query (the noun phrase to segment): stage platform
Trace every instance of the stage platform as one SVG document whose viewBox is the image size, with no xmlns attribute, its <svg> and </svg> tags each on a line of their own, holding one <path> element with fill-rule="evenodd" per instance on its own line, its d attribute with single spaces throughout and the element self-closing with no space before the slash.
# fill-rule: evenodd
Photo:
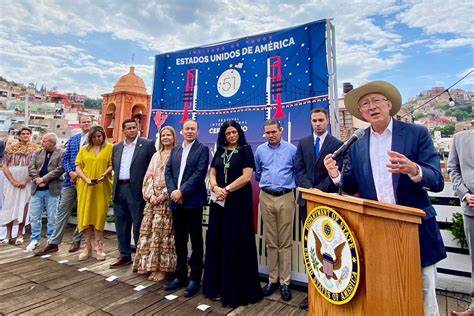
<svg viewBox="0 0 474 316">
<path fill-rule="evenodd" d="M 191 298 L 183 298 L 183 289 L 172 293 L 163 291 L 163 283 L 148 281 L 146 277 L 132 272 L 131 265 L 118 269 L 109 269 L 109 265 L 118 257 L 116 234 L 107 232 L 104 242 L 104 247 L 108 257 L 105 261 L 99 262 L 94 259 L 78 262 L 78 253 L 68 254 L 69 242 L 62 243 L 59 251 L 46 258 L 34 257 L 32 253 L 23 251 L 27 243 L 21 247 L 10 245 L 0 247 L 0 315 L 52 315 L 56 314 L 67 315 L 223 315 L 303 315 L 307 314 L 297 306 L 307 293 L 293 289 L 293 299 L 288 302 L 282 301 L 278 292 L 256 304 L 240 307 L 236 309 L 223 308 L 220 303 L 209 300 L 199 294 Z M 468 305 L 468 297 L 464 294 L 440 291 L 438 297 L 441 315 L 450 315 L 450 310 L 461 310 Z M 205 312 L 197 309 L 199 304 L 205 304 L 210 306 Z M 164 297 L 170 293 L 179 297 L 170 301 Z M 70 240 L 71 232 L 69 228 L 64 240 Z M 111 282 L 105 280 L 112 276 L 119 277 Z M 87 267 L 87 271 L 77 271 Z M 43 238 L 41 245 L 45 243 Z"/>
</svg>

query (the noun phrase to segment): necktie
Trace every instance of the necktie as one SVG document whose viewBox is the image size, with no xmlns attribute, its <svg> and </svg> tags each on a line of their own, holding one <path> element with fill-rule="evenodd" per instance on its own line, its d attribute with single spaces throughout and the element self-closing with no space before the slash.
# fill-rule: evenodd
<svg viewBox="0 0 474 316">
<path fill-rule="evenodd" d="M 320 138 L 318 137 L 317 136 L 314 146 L 315 160 L 317 160 L 320 152 Z"/>
</svg>

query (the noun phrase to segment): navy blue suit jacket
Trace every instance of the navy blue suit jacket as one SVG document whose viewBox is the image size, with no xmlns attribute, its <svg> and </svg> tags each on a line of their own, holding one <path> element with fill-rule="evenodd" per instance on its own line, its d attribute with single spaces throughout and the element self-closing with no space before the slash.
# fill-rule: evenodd
<svg viewBox="0 0 474 316">
<path fill-rule="evenodd" d="M 207 198 L 207 191 L 205 183 L 205 178 L 207 173 L 209 161 L 209 148 L 196 140 L 193 144 L 188 155 L 180 187 L 180 190 L 183 195 L 183 205 L 179 206 L 187 209 L 194 208 L 201 208 L 205 205 Z M 168 192 L 170 194 L 178 188 L 178 181 L 182 155 L 183 150 L 182 146 L 177 146 L 172 149 L 172 151 L 166 167 L 165 175 L 165 179 Z M 170 209 L 175 210 L 179 205 L 170 200 Z"/>
<path fill-rule="evenodd" d="M 440 158 L 435 149 L 429 132 L 425 127 L 393 120 L 392 143 L 392 150 L 401 153 L 421 167 L 422 171 L 422 180 L 418 183 L 414 183 L 406 174 L 393 174 L 392 178 L 396 204 L 422 209 L 426 213 L 419 228 L 422 267 L 431 265 L 445 258 L 446 254 L 435 216 L 436 212 L 430 202 L 427 191 L 439 192 L 444 188 L 444 182 L 440 167 Z M 343 171 L 341 183 L 345 192 L 351 194 L 358 194 L 362 198 L 377 200 L 377 195 L 373 178 L 369 151 L 370 137 L 370 128 L 367 128 L 364 137 L 355 143 L 351 148 Z"/>
<path fill-rule="evenodd" d="M 130 185 L 131 191 L 138 202 L 144 205 L 145 202 L 143 198 L 142 190 L 144 177 L 151 159 L 156 151 L 154 141 L 139 137 L 135 147 L 130 168 Z M 121 162 L 124 145 L 124 140 L 114 145 L 113 150 L 113 158 L 112 160 L 114 173 L 113 184 L 113 194 L 112 199 L 115 200 L 116 194 L 118 187 L 118 182 Z"/>
</svg>

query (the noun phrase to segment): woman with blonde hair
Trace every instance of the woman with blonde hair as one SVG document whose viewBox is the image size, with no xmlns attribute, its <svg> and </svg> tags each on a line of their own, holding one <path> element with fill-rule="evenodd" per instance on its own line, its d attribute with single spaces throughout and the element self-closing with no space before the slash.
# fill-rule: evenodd
<svg viewBox="0 0 474 316">
<path fill-rule="evenodd" d="M 172 215 L 168 205 L 168 194 L 165 181 L 165 173 L 166 165 L 173 147 L 177 145 L 177 138 L 175 130 L 170 126 L 164 126 L 159 133 L 159 149 L 152 158 L 149 165 L 144 179 L 143 190 L 143 194 L 146 204 L 140 230 L 140 237 L 133 264 L 133 270 L 143 274 L 150 273 L 149 280 L 156 281 L 161 281 L 165 279 L 168 274 L 175 271 L 177 258 L 175 247 L 175 239 L 173 227 Z"/>
<path fill-rule="evenodd" d="M 85 242 L 85 247 L 79 256 L 79 260 L 85 260 L 92 256 L 93 248 L 95 251 L 95 256 L 97 260 L 105 260 L 106 256 L 103 250 L 103 232 L 107 213 L 111 199 L 112 191 L 112 151 L 113 145 L 108 143 L 106 137 L 104 130 L 101 126 L 93 126 L 90 130 L 88 136 L 88 145 L 83 147 L 79 152 L 76 161 L 76 172 L 78 176 L 77 187 L 78 202 L 77 211 L 77 223 L 78 231 L 84 236 Z M 95 238 L 94 247 L 91 239 Z"/>
</svg>

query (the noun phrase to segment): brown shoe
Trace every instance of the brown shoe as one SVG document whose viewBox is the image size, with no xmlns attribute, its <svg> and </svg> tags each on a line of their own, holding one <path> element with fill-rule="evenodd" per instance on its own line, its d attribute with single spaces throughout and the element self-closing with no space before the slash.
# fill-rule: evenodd
<svg viewBox="0 0 474 316">
<path fill-rule="evenodd" d="M 131 258 L 124 257 L 120 257 L 116 262 L 112 263 L 109 267 L 111 269 L 119 268 L 123 266 L 132 264 L 132 262 Z"/>
<path fill-rule="evenodd" d="M 58 250 L 58 245 L 52 244 L 48 244 L 41 250 L 40 250 L 33 255 L 38 256 L 42 256 L 53 252 L 57 252 Z"/>
<path fill-rule="evenodd" d="M 69 250 L 68 251 L 69 253 L 73 253 L 78 251 L 80 248 L 80 243 L 76 242 L 73 242 Z"/>
<path fill-rule="evenodd" d="M 450 315 L 457 316 L 474 316 L 474 310 L 473 310 L 469 308 L 465 311 L 460 312 L 452 311 L 452 314 Z"/>
</svg>

